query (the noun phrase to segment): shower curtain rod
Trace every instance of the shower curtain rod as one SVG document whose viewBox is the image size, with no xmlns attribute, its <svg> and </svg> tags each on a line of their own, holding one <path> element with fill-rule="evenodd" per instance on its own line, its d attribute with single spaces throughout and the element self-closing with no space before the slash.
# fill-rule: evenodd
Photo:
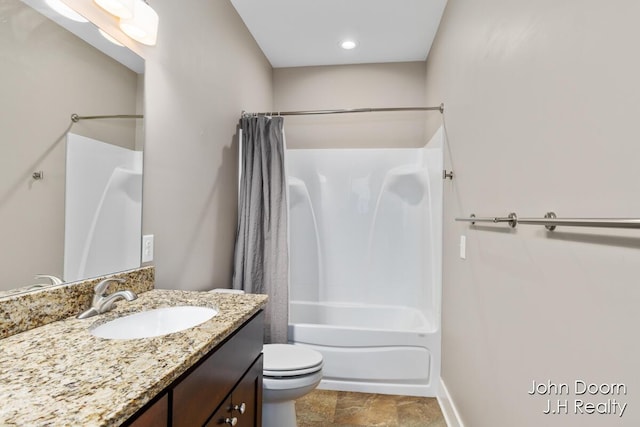
<svg viewBox="0 0 640 427">
<path fill-rule="evenodd" d="M 109 115 L 87 116 L 80 116 L 74 113 L 75 114 L 71 114 L 71 120 L 75 123 L 81 120 L 106 119 L 133 119 L 144 118 L 144 115 Z"/>
<path fill-rule="evenodd" d="M 444 104 L 442 103 L 436 107 L 409 107 L 387 108 L 365 108 L 347 109 L 325 110 L 292 111 L 280 111 L 266 112 L 250 113 L 242 110 L 242 117 L 249 117 L 261 115 L 276 116 L 312 115 L 336 114 L 351 113 L 380 112 L 391 112 L 414 111 L 440 111 L 440 113 L 444 113 Z"/>
</svg>

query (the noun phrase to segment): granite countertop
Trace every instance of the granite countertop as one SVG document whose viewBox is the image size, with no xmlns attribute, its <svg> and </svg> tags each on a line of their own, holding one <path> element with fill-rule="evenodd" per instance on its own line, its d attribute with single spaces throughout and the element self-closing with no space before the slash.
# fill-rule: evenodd
<svg viewBox="0 0 640 427">
<path fill-rule="evenodd" d="M 82 320 L 71 318 L 55 322 L 0 340 L 0 426 L 80 426 L 117 426 L 125 421 L 266 304 L 267 296 L 251 294 L 242 295 L 234 294 L 163 290 L 153 290 L 141 294 L 134 302 L 120 302 L 114 310 L 105 314 Z M 190 329 L 159 337 L 130 340 L 108 340 L 92 336 L 88 330 L 93 326 L 129 313 L 174 305 L 193 305 L 215 307 L 220 313 L 207 322 Z"/>
</svg>

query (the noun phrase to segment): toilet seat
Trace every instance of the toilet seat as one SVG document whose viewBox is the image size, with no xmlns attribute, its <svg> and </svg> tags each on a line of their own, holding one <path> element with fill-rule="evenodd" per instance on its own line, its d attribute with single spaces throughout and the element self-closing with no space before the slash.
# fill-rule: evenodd
<svg viewBox="0 0 640 427">
<path fill-rule="evenodd" d="M 321 370 L 323 365 L 323 361 L 322 354 L 314 350 L 298 346 L 287 344 L 267 344 L 263 346 L 263 376 L 275 378 L 287 378 L 315 373 Z"/>
</svg>

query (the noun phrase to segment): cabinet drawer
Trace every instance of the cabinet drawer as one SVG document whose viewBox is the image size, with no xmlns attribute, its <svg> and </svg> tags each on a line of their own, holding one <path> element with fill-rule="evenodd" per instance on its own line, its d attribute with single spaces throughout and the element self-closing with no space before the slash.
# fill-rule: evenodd
<svg viewBox="0 0 640 427">
<path fill-rule="evenodd" d="M 173 389 L 173 427 L 179 427 L 202 426 L 230 392 L 243 375 L 248 367 L 252 365 L 262 350 L 264 323 L 264 313 L 261 312 L 250 321 L 230 338 L 215 349 L 209 356 L 205 356 L 204 361 L 200 364 Z"/>
</svg>

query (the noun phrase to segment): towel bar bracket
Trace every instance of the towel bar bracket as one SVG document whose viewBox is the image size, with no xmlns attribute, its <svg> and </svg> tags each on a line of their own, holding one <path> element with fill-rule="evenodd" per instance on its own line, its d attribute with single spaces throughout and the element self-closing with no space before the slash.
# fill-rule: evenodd
<svg viewBox="0 0 640 427">
<path fill-rule="evenodd" d="M 556 219 L 557 217 L 555 213 L 551 211 L 549 212 L 547 212 L 544 216 L 545 219 Z M 545 228 L 549 231 L 553 231 L 556 229 L 556 225 L 545 225 Z"/>
</svg>

